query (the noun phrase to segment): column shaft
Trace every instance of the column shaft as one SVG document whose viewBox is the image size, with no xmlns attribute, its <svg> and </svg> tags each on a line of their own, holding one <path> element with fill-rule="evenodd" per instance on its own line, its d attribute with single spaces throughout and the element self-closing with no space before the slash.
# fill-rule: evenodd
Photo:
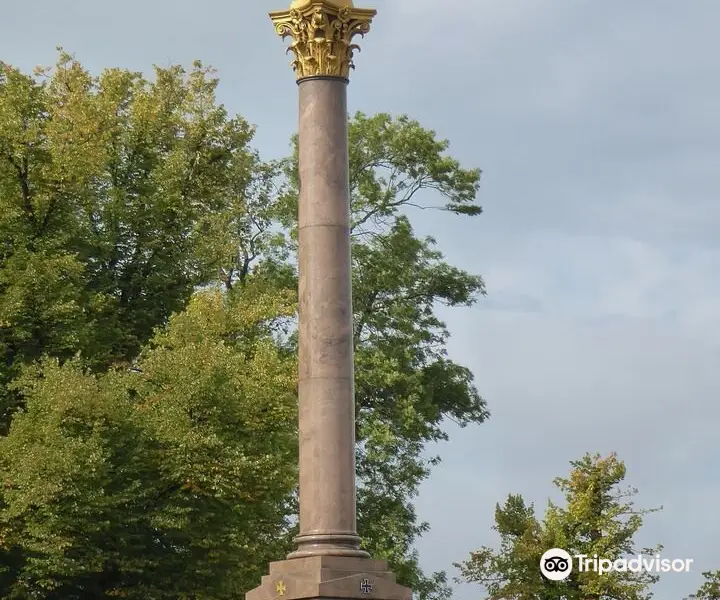
<svg viewBox="0 0 720 600">
<path fill-rule="evenodd" d="M 298 549 L 290 557 L 324 555 L 368 556 L 360 550 L 356 529 L 353 341 L 349 208 L 347 109 L 347 81 L 341 78 L 308 78 L 299 82 L 299 172 L 300 188 L 299 211 L 299 370 L 300 534 L 297 539 Z"/>
</svg>

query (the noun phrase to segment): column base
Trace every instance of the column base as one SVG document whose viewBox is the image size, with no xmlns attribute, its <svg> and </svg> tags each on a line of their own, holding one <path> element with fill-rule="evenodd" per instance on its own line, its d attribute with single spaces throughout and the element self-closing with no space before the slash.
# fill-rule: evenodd
<svg viewBox="0 0 720 600">
<path fill-rule="evenodd" d="M 412 590 L 396 583 L 395 575 L 388 570 L 386 561 L 342 556 L 329 556 L 325 555 L 291 559 L 270 563 L 269 575 L 263 577 L 261 585 L 246 594 L 245 600 L 305 600 L 318 599 L 389 600 L 412 600 Z"/>
<path fill-rule="evenodd" d="M 302 534 L 295 537 L 293 541 L 297 546 L 298 549 L 288 555 L 287 559 L 293 559 L 324 555 L 341 556 L 359 558 L 370 558 L 370 555 L 365 551 L 360 549 L 361 539 L 357 534 L 347 533 L 322 533 L 320 534 Z"/>
</svg>

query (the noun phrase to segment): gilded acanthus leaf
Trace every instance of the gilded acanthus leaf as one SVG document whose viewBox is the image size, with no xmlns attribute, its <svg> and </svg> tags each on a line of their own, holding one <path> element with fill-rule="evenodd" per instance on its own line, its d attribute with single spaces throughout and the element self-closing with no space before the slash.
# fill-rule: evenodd
<svg viewBox="0 0 720 600">
<path fill-rule="evenodd" d="M 350 69 L 354 68 L 353 59 L 354 51 L 360 48 L 351 42 L 356 35 L 363 35 L 369 31 L 371 22 L 376 13 L 374 10 L 349 7 L 337 7 L 327 2 L 320 1 L 311 3 L 302 8 L 292 8 L 286 11 L 275 12 L 270 15 L 277 32 L 284 39 L 290 36 L 293 40 L 287 51 L 293 51 L 295 58 L 292 64 L 298 80 L 309 77 L 322 76 L 348 78 Z"/>
</svg>

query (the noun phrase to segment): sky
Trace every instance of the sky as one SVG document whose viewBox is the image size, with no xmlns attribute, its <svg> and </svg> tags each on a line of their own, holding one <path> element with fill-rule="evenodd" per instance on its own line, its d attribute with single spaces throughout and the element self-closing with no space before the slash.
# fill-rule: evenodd
<svg viewBox="0 0 720 600">
<path fill-rule="evenodd" d="M 608 2 L 572 0 L 375 0 L 378 16 L 358 55 L 349 90 L 350 110 L 407 114 L 450 141 L 450 152 L 466 166 L 484 170 L 479 199 L 486 213 L 477 219 L 412 214 L 418 232 L 435 236 L 450 263 L 484 276 L 489 293 L 476 307 L 442 312 L 452 334 L 450 356 L 471 368 L 493 415 L 486 424 L 462 430 L 450 429 L 451 441 L 437 448 L 443 460 L 417 498 L 418 512 L 433 528 L 418 544 L 424 568 L 455 573 L 450 564 L 466 559 L 471 550 L 498 542 L 491 529 L 494 507 L 510 493 L 521 493 L 542 510 L 553 492 L 552 479 L 569 473 L 569 462 L 588 452 L 617 453 L 628 467 L 627 482 L 639 488 L 638 504 L 665 509 L 648 517 L 638 541 L 648 545 L 664 543 L 663 557 L 695 559 L 690 573 L 664 575 L 656 590 L 658 600 L 679 600 L 699 587 L 701 571 L 720 567 L 720 301 L 720 36 L 720 4 L 716 0 Z M 266 157 L 284 156 L 297 122 L 296 85 L 282 41 L 276 37 L 266 12 L 286 7 L 269 0 L 146 1 L 7 2 L 0 18 L 0 59 L 25 69 L 53 63 L 60 44 L 94 72 L 114 65 L 149 72 L 151 65 L 190 64 L 196 57 L 219 69 L 221 102 L 258 126 L 257 145 Z M 476 585 L 457 586 L 457 600 L 479 600 L 483 595 Z"/>
</svg>

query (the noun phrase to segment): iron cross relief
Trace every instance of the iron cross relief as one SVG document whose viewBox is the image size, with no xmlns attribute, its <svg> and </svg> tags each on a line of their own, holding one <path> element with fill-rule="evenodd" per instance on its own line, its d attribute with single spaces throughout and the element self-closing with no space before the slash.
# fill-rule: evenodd
<svg viewBox="0 0 720 600">
<path fill-rule="evenodd" d="M 284 596 L 286 590 L 286 586 L 283 581 L 279 581 L 276 585 L 276 593 L 280 596 Z"/>
<path fill-rule="evenodd" d="M 373 587 L 371 582 L 366 578 L 361 581 L 360 586 L 361 592 L 364 594 L 368 594 L 372 592 Z"/>
</svg>

